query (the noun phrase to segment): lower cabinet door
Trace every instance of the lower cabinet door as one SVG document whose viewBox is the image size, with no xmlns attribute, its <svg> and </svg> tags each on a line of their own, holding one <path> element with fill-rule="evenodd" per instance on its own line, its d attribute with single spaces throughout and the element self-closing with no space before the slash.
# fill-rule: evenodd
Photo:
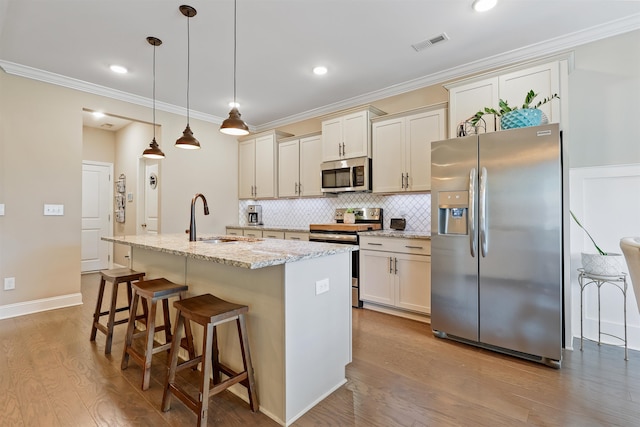
<svg viewBox="0 0 640 427">
<path fill-rule="evenodd" d="M 360 250 L 360 298 L 364 301 L 368 301 L 388 305 L 394 305 L 394 282 L 392 254 L 384 252 Z"/>
<path fill-rule="evenodd" d="M 394 254 L 394 273 L 397 281 L 396 292 L 396 303 L 397 307 L 423 313 L 430 314 L 431 292 L 430 274 L 431 268 L 430 264 L 431 256 L 426 256 L 403 254 Z"/>
</svg>

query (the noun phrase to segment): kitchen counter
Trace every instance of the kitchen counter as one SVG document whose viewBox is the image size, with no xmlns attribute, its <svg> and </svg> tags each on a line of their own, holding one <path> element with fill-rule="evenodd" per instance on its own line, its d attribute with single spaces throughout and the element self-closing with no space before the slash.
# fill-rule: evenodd
<svg viewBox="0 0 640 427">
<path fill-rule="evenodd" d="M 261 412 L 286 427 L 346 382 L 346 365 L 351 362 L 351 253 L 357 246 L 274 239 L 257 239 L 240 236 L 228 236 L 238 241 L 224 243 L 190 242 L 185 234 L 102 237 L 105 241 L 130 246 L 131 268 L 145 272 L 148 279 L 163 277 L 173 282 L 188 285 L 188 297 L 209 293 L 225 300 L 248 306 L 247 326 Z M 221 362 L 236 370 L 241 370 L 242 362 L 235 324 L 231 322 L 217 327 Z M 229 389 L 242 398 L 247 399 L 246 389 L 237 383 Z M 194 334 L 197 348 L 202 347 L 200 332 Z M 202 234 L 202 238 L 225 237 Z"/>
<path fill-rule="evenodd" d="M 301 241 L 288 241 L 277 239 L 258 239 L 239 236 L 205 235 L 199 237 L 199 241 L 189 242 L 187 237 L 183 234 L 168 234 L 164 235 L 137 235 L 118 237 L 103 237 L 106 241 L 123 244 L 133 247 L 146 249 L 243 268 L 256 269 L 330 255 L 357 250 L 357 246 Z M 205 241 L 213 239 L 224 239 L 225 237 L 235 239 L 231 242 L 213 243 Z"/>
<path fill-rule="evenodd" d="M 227 225 L 226 228 L 231 228 L 247 230 L 251 230 L 255 229 L 256 230 L 271 231 L 294 232 L 309 232 L 309 227 L 303 227 L 281 226 L 272 226 L 260 225 L 256 226 L 242 225 Z"/>
<path fill-rule="evenodd" d="M 361 236 L 367 236 L 390 237 L 397 238 L 420 239 L 425 239 L 430 240 L 431 236 L 429 232 L 408 231 L 402 230 L 379 230 L 377 231 L 373 231 L 361 232 L 357 233 Z"/>
</svg>

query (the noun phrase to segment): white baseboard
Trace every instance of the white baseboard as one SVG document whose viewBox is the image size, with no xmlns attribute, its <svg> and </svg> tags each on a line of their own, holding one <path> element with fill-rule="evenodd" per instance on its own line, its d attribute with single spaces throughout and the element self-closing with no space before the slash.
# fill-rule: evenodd
<svg viewBox="0 0 640 427">
<path fill-rule="evenodd" d="M 81 292 L 54 297 L 41 299 L 0 306 L 0 319 L 5 319 L 40 312 L 83 304 Z"/>
</svg>

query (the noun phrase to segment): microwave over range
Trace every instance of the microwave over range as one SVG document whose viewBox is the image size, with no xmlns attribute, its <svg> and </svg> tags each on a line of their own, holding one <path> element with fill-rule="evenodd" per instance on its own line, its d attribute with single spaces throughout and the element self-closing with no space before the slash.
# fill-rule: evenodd
<svg viewBox="0 0 640 427">
<path fill-rule="evenodd" d="M 352 192 L 370 192 L 372 187 L 371 164 L 371 159 L 367 157 L 359 157 L 344 160 L 324 162 L 321 166 L 322 182 L 321 191 L 327 193 Z"/>
</svg>

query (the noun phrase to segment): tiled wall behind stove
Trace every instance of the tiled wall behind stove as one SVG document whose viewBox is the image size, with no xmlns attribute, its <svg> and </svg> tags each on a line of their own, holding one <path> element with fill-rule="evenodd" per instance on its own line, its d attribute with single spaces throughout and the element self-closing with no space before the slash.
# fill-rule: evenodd
<svg viewBox="0 0 640 427">
<path fill-rule="evenodd" d="M 312 223 L 329 223 L 334 222 L 334 212 L 336 208 L 363 207 L 378 207 L 383 208 L 384 222 L 384 229 L 389 229 L 390 218 L 405 217 L 407 231 L 429 232 L 431 227 L 430 211 L 431 207 L 431 194 L 396 195 L 384 196 L 367 193 L 342 193 L 335 197 L 304 199 L 289 199 L 252 201 L 240 200 L 239 205 L 239 224 L 243 226 L 247 224 L 247 205 L 257 204 L 262 206 L 264 225 L 274 227 L 296 227 L 305 228 Z"/>
</svg>

